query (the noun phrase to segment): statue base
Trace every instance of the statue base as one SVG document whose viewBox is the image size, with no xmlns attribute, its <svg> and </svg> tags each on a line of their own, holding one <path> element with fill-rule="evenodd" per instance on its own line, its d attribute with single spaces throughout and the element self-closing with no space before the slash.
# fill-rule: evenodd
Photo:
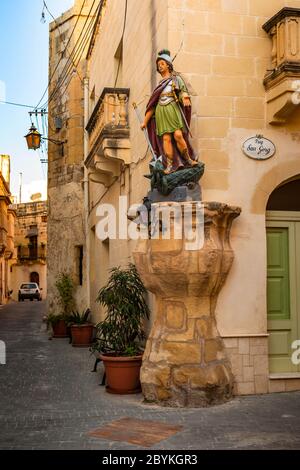
<svg viewBox="0 0 300 470">
<path fill-rule="evenodd" d="M 191 185 L 197 184 L 204 172 L 205 163 L 199 162 L 192 167 L 186 167 L 175 172 L 169 174 L 165 174 L 165 169 L 160 161 L 157 161 L 154 166 L 150 165 L 150 174 L 144 176 L 150 179 L 151 183 L 151 189 L 152 191 L 156 190 L 163 195 L 169 197 L 171 192 L 180 187 L 185 186 L 189 187 Z"/>
<path fill-rule="evenodd" d="M 162 194 L 156 189 L 149 191 L 147 197 L 151 203 L 164 202 L 174 201 L 175 202 L 198 201 L 202 201 L 202 195 L 201 186 L 197 183 L 190 183 L 189 185 L 185 185 L 179 186 L 174 189 L 167 195 Z"/>
<path fill-rule="evenodd" d="M 217 202 L 203 202 L 203 247 L 189 248 L 182 223 L 182 237 L 165 239 L 161 229 L 158 237 L 139 241 L 133 254 L 136 266 L 147 289 L 155 295 L 156 313 L 146 346 L 140 377 L 144 396 L 146 401 L 168 406 L 197 407 L 204 407 L 225 402 L 233 396 L 233 377 L 229 360 L 226 355 L 224 343 L 218 331 L 215 315 L 215 308 L 218 295 L 230 270 L 234 256 L 230 243 L 230 231 L 233 219 L 239 216 L 241 209 Z M 198 202 L 184 202 L 174 204 L 180 208 L 184 219 L 185 204 L 192 204 L 192 225 L 196 226 Z M 171 202 L 154 203 L 152 208 L 156 210 L 172 204 Z M 176 223 L 175 217 L 171 216 L 171 234 Z"/>
</svg>

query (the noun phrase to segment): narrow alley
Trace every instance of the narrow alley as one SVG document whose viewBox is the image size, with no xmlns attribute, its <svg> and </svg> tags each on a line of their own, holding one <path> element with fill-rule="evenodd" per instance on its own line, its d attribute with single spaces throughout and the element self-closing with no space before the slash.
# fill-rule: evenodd
<svg viewBox="0 0 300 470">
<path fill-rule="evenodd" d="M 45 313 L 45 302 L 25 302 L 0 307 L 0 339 L 5 342 L 7 350 L 6 365 L 0 365 L 0 449 L 95 449 L 118 450 L 159 449 L 163 450 L 240 449 L 297 449 L 300 445 L 300 413 L 299 404 L 300 392 L 282 393 L 236 398 L 224 405 L 203 409 L 179 409 L 165 408 L 143 403 L 142 395 L 121 396 L 108 394 L 100 385 L 102 378 L 102 367 L 100 363 L 97 373 L 92 373 L 94 358 L 86 348 L 78 349 L 72 348 L 67 339 L 50 339 L 42 320 Z M 156 443 L 152 444 L 145 430 L 138 446 L 132 443 L 133 428 L 124 433 L 115 427 L 115 435 L 110 433 L 110 424 L 126 418 L 145 422 L 145 427 L 157 424 Z M 107 438 L 92 436 L 88 433 L 104 428 Z M 178 431 L 165 433 L 165 424 Z M 163 427 L 159 436 L 159 426 Z"/>
</svg>

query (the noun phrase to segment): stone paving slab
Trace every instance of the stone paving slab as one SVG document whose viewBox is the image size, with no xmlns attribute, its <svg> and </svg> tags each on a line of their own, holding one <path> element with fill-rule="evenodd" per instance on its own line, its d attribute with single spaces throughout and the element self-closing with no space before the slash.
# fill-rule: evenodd
<svg viewBox="0 0 300 470">
<path fill-rule="evenodd" d="M 182 426 L 171 425 L 154 421 L 129 418 L 125 417 L 111 422 L 99 428 L 94 430 L 88 434 L 92 437 L 103 438 L 107 440 L 118 441 L 137 445 L 141 447 L 145 447 L 150 448 L 173 435 L 182 430 Z"/>
<path fill-rule="evenodd" d="M 106 393 L 104 387 L 98 386 L 102 378 L 102 366 L 98 365 L 98 373 L 92 373 L 94 358 L 87 349 L 72 348 L 67 339 L 54 339 L 50 341 L 42 319 L 45 313 L 45 302 L 29 302 L 15 303 L 0 308 L 0 340 L 5 341 L 7 349 L 7 365 L 0 365 L 0 449 L 63 449 L 67 450 L 94 449 L 113 450 L 150 449 L 128 443 L 92 437 L 88 433 L 123 418 L 129 418 L 155 422 L 172 426 L 182 426 L 182 430 L 170 437 L 163 439 L 150 448 L 165 450 L 240 449 L 300 449 L 300 392 L 295 392 L 243 397 L 237 397 L 228 403 L 210 408 L 194 409 L 177 409 L 145 404 L 141 394 L 120 397 Z"/>
</svg>

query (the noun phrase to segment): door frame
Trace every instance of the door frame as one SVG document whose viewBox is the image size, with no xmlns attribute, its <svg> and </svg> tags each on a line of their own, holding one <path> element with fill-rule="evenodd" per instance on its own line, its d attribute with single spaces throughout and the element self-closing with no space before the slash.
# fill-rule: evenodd
<svg viewBox="0 0 300 470">
<path fill-rule="evenodd" d="M 300 229 L 295 224 L 295 231 L 289 230 L 289 260 L 290 300 L 291 317 L 294 310 L 294 322 L 296 322 L 294 334 L 298 337 L 294 339 L 300 339 L 300 289 L 297 289 L 297 286 L 300 286 L 300 242 L 299 245 L 299 249 L 296 248 L 296 242 L 297 228 L 300 234 Z M 291 223 L 300 222 L 300 211 L 266 211 L 266 233 L 268 227 L 288 227 Z M 299 366 L 292 365 L 292 369 L 296 372 L 299 371 Z M 290 244 L 290 240 L 294 245 L 291 250 Z M 291 272 L 294 272 L 294 276 L 291 276 Z"/>
<path fill-rule="evenodd" d="M 300 223 L 300 211 L 266 211 L 266 222 L 273 221 L 278 221 L 295 222 L 299 221 Z"/>
</svg>

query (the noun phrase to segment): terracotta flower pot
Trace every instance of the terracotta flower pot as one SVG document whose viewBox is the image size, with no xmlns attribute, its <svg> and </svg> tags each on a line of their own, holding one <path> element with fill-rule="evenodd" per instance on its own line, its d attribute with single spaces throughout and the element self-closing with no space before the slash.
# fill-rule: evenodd
<svg viewBox="0 0 300 470">
<path fill-rule="evenodd" d="M 108 393 L 119 394 L 128 394 L 139 393 L 141 392 L 140 375 L 140 370 L 142 362 L 142 355 L 127 357 L 118 357 L 110 355 L 100 355 L 100 359 L 103 361 L 105 368 L 107 384 L 106 389 Z"/>
<path fill-rule="evenodd" d="M 58 322 L 52 325 L 53 333 L 53 338 L 64 338 L 68 337 L 67 326 L 64 320 L 58 320 Z"/>
<path fill-rule="evenodd" d="M 71 327 L 72 345 L 74 347 L 88 347 L 92 344 L 93 332 L 93 328 L 94 328 L 92 324 L 83 324 L 81 325 L 72 325 Z"/>
</svg>

